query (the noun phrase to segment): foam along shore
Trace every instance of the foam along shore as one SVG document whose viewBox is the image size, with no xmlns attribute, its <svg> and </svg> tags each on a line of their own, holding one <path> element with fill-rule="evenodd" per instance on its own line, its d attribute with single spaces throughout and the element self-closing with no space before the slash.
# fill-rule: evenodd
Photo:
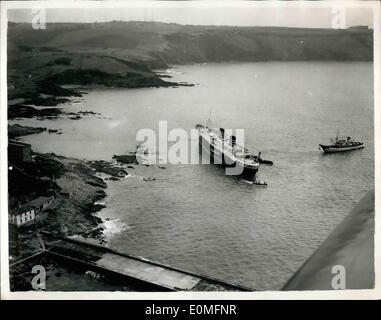
<svg viewBox="0 0 381 320">
<path fill-rule="evenodd" d="M 124 163 L 136 163 L 135 154 L 121 156 L 121 164 L 102 160 L 92 161 L 85 161 L 49 153 L 42 154 L 31 151 L 33 160 L 28 162 L 11 163 L 10 170 L 8 175 L 9 183 L 9 203 L 12 210 L 18 206 L 40 196 L 54 196 L 54 203 L 47 209 L 43 219 L 37 219 L 34 224 L 13 232 L 18 241 L 12 241 L 17 247 L 12 254 L 19 258 L 31 253 L 29 248 L 33 247 L 32 251 L 39 248 L 39 242 L 35 246 L 17 246 L 22 243 L 30 243 L 31 239 L 35 239 L 39 231 L 48 231 L 56 234 L 70 236 L 78 235 L 87 238 L 99 239 L 100 243 L 104 242 L 104 229 L 110 226 L 109 221 L 105 222 L 94 214 L 105 207 L 103 200 L 106 196 L 105 190 L 107 186 L 106 180 L 119 180 L 128 176 Z M 44 127 L 30 127 L 14 124 L 8 126 L 8 136 L 16 139 L 21 136 L 40 133 L 48 129 Z M 24 251 L 23 247 L 27 247 Z"/>
<path fill-rule="evenodd" d="M 290 279 L 283 288 L 283 290 L 330 290 L 334 289 L 332 285 L 333 278 L 338 274 L 334 267 L 345 268 L 345 289 L 367 289 L 374 288 L 375 281 L 374 268 L 374 228 L 375 206 L 375 195 L 374 190 L 368 192 L 350 213 L 328 237 L 323 243 L 315 252 Z"/>
<path fill-rule="evenodd" d="M 76 235 L 88 238 L 93 238 L 103 242 L 103 232 L 105 227 L 101 218 L 94 214 L 106 206 L 101 202 L 106 196 L 105 190 L 107 186 L 106 182 L 99 175 L 115 178 L 129 174 L 123 168 L 115 167 L 107 161 L 84 161 L 72 158 L 68 158 L 51 153 L 41 154 L 33 152 L 33 161 L 16 163 L 12 165 L 8 175 L 9 181 L 9 198 L 10 208 L 16 208 L 19 204 L 26 203 L 39 196 L 54 196 L 54 202 L 43 212 L 47 213 L 30 225 L 12 230 L 12 256 L 17 259 L 27 256 L 40 249 L 40 244 L 37 240 L 39 231 L 47 231 L 60 235 L 72 236 Z"/>
<path fill-rule="evenodd" d="M 25 231 L 38 229 L 71 235 L 83 233 L 97 226 L 101 221 L 92 214 L 102 207 L 98 205 L 94 205 L 95 202 L 103 199 L 106 195 L 104 190 L 107 186 L 105 182 L 96 175 L 96 171 L 90 164 L 83 161 L 71 158 L 67 158 L 51 153 L 44 154 L 34 153 L 32 162 L 24 163 L 12 164 L 12 170 L 9 171 L 9 190 L 10 206 L 17 206 L 17 203 L 30 200 L 37 196 L 54 195 L 54 203 L 45 211 L 49 212 L 46 217 L 32 226 L 27 227 Z M 19 234 L 25 233 L 20 230 Z"/>
</svg>

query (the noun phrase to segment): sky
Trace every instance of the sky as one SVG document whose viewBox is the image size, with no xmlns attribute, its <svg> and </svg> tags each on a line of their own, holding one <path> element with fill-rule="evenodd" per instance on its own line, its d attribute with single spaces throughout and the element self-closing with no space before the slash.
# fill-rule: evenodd
<svg viewBox="0 0 381 320">
<path fill-rule="evenodd" d="M 365 25 L 372 28 L 373 14 L 371 8 L 346 8 L 340 12 L 331 7 L 306 7 L 300 4 L 293 7 L 278 6 L 274 7 L 263 7 L 246 5 L 242 6 L 238 3 L 222 1 L 221 3 L 207 5 L 207 3 L 191 2 L 162 2 L 156 1 L 153 5 L 146 2 L 125 7 L 124 2 L 113 7 L 105 2 L 95 2 L 96 8 L 79 8 L 78 4 L 75 8 L 62 8 L 46 9 L 46 22 L 100 22 L 116 20 L 127 21 L 155 21 L 184 24 L 199 25 L 221 25 L 244 26 L 269 26 L 292 27 L 323 28 L 332 28 L 340 17 L 341 26 L 345 28 L 357 25 Z M 18 22 L 30 22 L 35 14 L 31 9 L 8 9 L 8 20 Z M 101 7 L 105 5 L 110 7 Z"/>
</svg>

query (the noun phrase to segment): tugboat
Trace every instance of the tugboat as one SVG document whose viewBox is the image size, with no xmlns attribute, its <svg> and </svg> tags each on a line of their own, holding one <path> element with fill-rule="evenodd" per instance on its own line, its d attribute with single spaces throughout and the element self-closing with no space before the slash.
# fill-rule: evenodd
<svg viewBox="0 0 381 320">
<path fill-rule="evenodd" d="M 203 149 L 209 154 L 211 163 L 220 164 L 224 166 L 241 167 L 241 176 L 246 179 L 252 181 L 256 181 L 255 176 L 259 167 L 259 161 L 257 156 L 255 156 L 244 147 L 236 144 L 236 137 L 234 136 L 226 137 L 224 128 L 217 129 L 201 125 L 196 125 L 199 135 L 200 150 Z"/>
<path fill-rule="evenodd" d="M 335 139 L 331 139 L 331 145 L 327 145 L 319 144 L 319 146 L 325 154 L 326 153 L 331 153 L 342 152 L 360 149 L 364 148 L 364 143 L 355 141 L 350 138 L 352 137 L 348 137 L 345 139 L 339 139 L 339 135 L 338 133 Z"/>
</svg>

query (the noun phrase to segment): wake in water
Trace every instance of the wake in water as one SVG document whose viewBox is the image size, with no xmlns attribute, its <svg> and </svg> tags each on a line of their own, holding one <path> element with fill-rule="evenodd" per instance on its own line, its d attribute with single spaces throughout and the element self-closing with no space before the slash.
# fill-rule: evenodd
<svg viewBox="0 0 381 320">
<path fill-rule="evenodd" d="M 248 184 L 258 186 L 267 186 L 268 184 L 264 181 L 258 181 L 260 180 L 252 181 L 253 180 L 240 179 L 240 181 L 242 181 Z"/>
</svg>

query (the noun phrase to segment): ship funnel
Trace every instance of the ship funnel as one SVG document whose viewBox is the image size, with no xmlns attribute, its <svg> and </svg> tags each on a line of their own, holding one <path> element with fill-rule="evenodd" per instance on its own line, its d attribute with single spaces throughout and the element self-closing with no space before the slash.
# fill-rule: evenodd
<svg viewBox="0 0 381 320">
<path fill-rule="evenodd" d="M 220 128 L 220 133 L 221 131 L 222 138 L 224 138 L 225 130 L 224 128 Z"/>
<path fill-rule="evenodd" d="M 236 138 L 233 134 L 233 136 L 231 136 L 231 145 L 234 146 L 236 145 Z"/>
</svg>

